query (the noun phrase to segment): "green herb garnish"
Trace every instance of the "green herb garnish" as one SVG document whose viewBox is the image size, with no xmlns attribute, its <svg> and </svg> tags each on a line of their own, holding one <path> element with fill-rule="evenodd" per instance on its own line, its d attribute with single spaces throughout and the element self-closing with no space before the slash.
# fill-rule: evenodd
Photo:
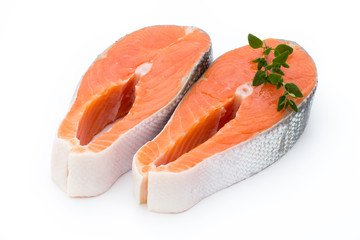
<svg viewBox="0 0 360 240">
<path fill-rule="evenodd" d="M 277 108 L 277 112 L 289 106 L 296 112 L 298 112 L 298 109 L 294 101 L 288 97 L 296 98 L 303 97 L 303 95 L 297 85 L 293 83 L 284 83 L 283 78 L 284 74 L 280 67 L 288 68 L 290 67 L 286 62 L 289 55 L 293 53 L 293 48 L 285 44 L 279 44 L 276 48 L 272 48 L 267 46 L 265 40 L 264 42 L 257 37 L 249 33 L 248 38 L 249 45 L 254 49 L 262 48 L 264 49 L 262 58 L 257 58 L 251 62 L 257 63 L 257 71 L 253 79 L 253 86 L 258 86 L 262 84 L 266 85 L 268 83 L 276 86 L 277 90 L 284 86 L 284 94 L 279 97 Z M 272 51 L 275 57 L 270 65 L 269 59 L 269 55 Z"/>
</svg>

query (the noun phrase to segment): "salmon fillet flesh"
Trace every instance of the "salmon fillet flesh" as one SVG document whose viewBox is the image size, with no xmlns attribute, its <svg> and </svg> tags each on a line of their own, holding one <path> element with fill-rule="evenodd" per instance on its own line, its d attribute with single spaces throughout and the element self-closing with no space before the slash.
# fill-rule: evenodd
<svg viewBox="0 0 360 240">
<path fill-rule="evenodd" d="M 230 51 L 219 57 L 189 91 L 180 103 L 161 133 L 147 143 L 135 154 L 132 169 L 135 195 L 139 203 L 147 203 L 148 209 L 158 212 L 181 212 L 191 207 L 204 198 L 220 190 L 249 177 L 265 168 L 280 158 L 293 146 L 304 130 L 309 116 L 311 106 L 317 83 L 316 67 L 311 57 L 298 44 L 288 41 L 273 39 L 266 39 L 266 44 L 271 47 L 275 47 L 280 43 L 292 46 L 294 50 L 288 59 L 289 69 L 283 69 L 285 82 L 291 82 L 297 85 L 303 94 L 303 98 L 293 99 L 298 106 L 299 111 L 295 112 L 289 109 L 277 111 L 278 98 L 283 94 L 283 90 L 277 90 L 275 86 L 270 84 L 253 87 L 252 81 L 257 69 L 257 64 L 251 61 L 262 56 L 262 49 L 253 49 L 247 46 Z"/>
<path fill-rule="evenodd" d="M 176 106 L 190 86 L 201 76 L 211 63 L 211 44 L 209 36 L 203 31 L 194 27 L 183 27 L 167 25 L 147 27 L 127 35 L 105 50 L 94 62 L 87 71 L 81 81 L 70 109 L 61 123 L 54 144 L 51 165 L 53 181 L 65 192 L 70 196 L 77 197 L 95 196 L 107 191 L 120 175 L 130 170 L 133 156 L 142 145 L 156 136 L 162 129 Z"/>
</svg>

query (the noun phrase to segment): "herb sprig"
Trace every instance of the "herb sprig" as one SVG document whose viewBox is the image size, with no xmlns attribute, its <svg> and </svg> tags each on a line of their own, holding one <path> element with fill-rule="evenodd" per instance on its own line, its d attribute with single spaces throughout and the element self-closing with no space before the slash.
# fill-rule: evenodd
<svg viewBox="0 0 360 240">
<path fill-rule="evenodd" d="M 276 85 L 276 89 L 281 89 L 279 88 L 284 87 L 284 94 L 278 98 L 277 112 L 289 106 L 296 112 L 299 112 L 295 102 L 288 97 L 298 98 L 304 96 L 296 84 L 292 83 L 284 83 L 284 78 L 283 80 L 284 73 L 281 69 L 281 67 L 288 68 L 290 67 L 286 62 L 289 56 L 293 52 L 293 48 L 285 44 L 280 44 L 274 48 L 267 46 L 265 40 L 264 42 L 257 37 L 249 33 L 248 38 L 249 45 L 254 49 L 263 48 L 263 57 L 255 59 L 251 62 L 257 63 L 257 71 L 253 79 L 253 86 L 258 86 L 262 84 L 266 85 L 268 83 L 274 85 Z M 269 62 L 269 55 L 272 51 L 275 57 L 272 61 L 272 63 Z"/>
</svg>

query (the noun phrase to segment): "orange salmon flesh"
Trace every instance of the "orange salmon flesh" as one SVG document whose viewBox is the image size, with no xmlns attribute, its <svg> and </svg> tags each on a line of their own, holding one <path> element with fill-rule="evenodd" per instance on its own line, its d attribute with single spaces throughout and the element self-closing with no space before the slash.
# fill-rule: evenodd
<svg viewBox="0 0 360 240">
<path fill-rule="evenodd" d="M 71 151 L 80 153 L 85 151 L 98 152 L 107 148 L 121 135 L 166 105 L 177 93 L 182 85 L 181 79 L 193 66 L 202 54 L 209 48 L 210 40 L 208 35 L 198 29 L 192 28 L 172 26 L 156 26 L 142 29 L 126 36 L 114 44 L 99 57 L 88 70 L 84 76 L 77 92 L 76 98 L 70 110 L 61 124 L 58 131 L 58 137 L 70 141 L 73 147 Z M 116 121 L 116 123 L 106 132 L 94 139 L 105 127 Z M 135 70 L 140 66 L 148 72 L 143 76 Z"/>
</svg>

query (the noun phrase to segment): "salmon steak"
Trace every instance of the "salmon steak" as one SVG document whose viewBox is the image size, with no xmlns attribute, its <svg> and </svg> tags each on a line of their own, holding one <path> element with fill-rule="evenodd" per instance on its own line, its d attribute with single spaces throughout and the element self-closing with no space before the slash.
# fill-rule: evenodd
<svg viewBox="0 0 360 240">
<path fill-rule="evenodd" d="M 291 67 L 284 69 L 284 83 L 292 82 L 296 84 L 303 94 L 302 98 L 293 99 L 298 106 L 298 113 L 289 109 L 277 111 L 278 100 L 284 91 L 276 89 L 276 86 L 270 84 L 253 87 L 252 82 L 257 69 L 257 64 L 251 61 L 263 56 L 262 49 L 256 49 L 246 46 L 230 51 L 219 57 L 193 86 L 179 104 L 163 130 L 153 139 L 140 148 L 135 155 L 132 169 L 135 195 L 138 203 L 146 203 L 149 210 L 157 212 L 172 213 L 181 212 L 190 208 L 204 198 L 235 183 L 247 178 L 269 166 L 285 154 L 296 142 L 306 127 L 314 94 L 317 86 L 317 74 L 315 65 L 311 57 L 298 44 L 289 41 L 273 39 L 266 39 L 267 46 L 275 48 L 279 44 L 286 44 L 293 47 L 293 52 L 288 58 L 287 62 Z"/>
<path fill-rule="evenodd" d="M 212 56 L 210 37 L 203 31 L 194 27 L 169 26 L 154 26 L 141 29 L 123 37 L 98 56 L 82 78 L 76 91 L 70 109 L 61 123 L 54 142 L 51 165 L 52 179 L 64 192 L 73 197 L 96 196 L 108 190 L 121 175 L 131 169 L 133 156 L 141 146 L 156 136 L 165 125 L 178 103 L 189 88 L 205 71 L 211 63 Z"/>
</svg>

